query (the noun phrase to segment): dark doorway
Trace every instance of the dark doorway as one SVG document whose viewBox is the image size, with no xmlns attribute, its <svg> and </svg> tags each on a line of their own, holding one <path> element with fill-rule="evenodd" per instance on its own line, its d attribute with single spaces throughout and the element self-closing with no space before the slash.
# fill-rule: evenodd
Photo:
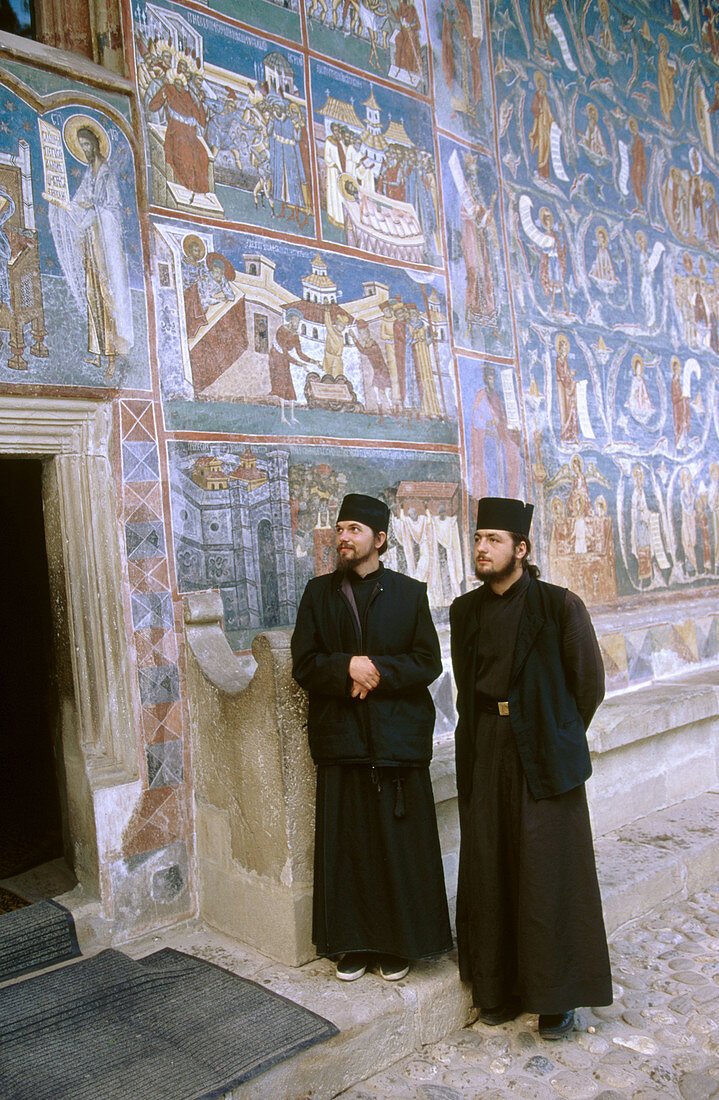
<svg viewBox="0 0 719 1100">
<path fill-rule="evenodd" d="M 0 880 L 10 877 L 63 855 L 61 814 L 53 747 L 55 719 L 51 679 L 53 635 L 42 501 L 42 461 L 33 459 L 0 458 Z"/>
</svg>

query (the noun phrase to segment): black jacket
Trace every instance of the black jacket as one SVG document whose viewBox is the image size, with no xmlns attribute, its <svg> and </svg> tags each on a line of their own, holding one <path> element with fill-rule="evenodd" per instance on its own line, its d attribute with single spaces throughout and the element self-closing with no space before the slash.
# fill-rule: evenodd
<svg viewBox="0 0 719 1100">
<path fill-rule="evenodd" d="M 340 571 L 309 580 L 301 601 L 291 645 L 294 677 L 309 693 L 308 733 L 312 756 L 317 764 L 358 762 L 391 765 L 428 762 L 431 758 L 435 712 L 428 686 L 440 674 L 442 666 L 439 643 L 430 613 L 425 584 L 383 567 L 366 611 L 363 636 L 346 592 L 349 583 Z M 380 684 L 363 700 L 352 698 L 348 668 L 352 655 L 369 655 L 380 673 Z"/>
<path fill-rule="evenodd" d="M 518 630 L 509 691 L 509 719 L 532 797 L 538 799 L 561 794 L 585 782 L 592 770 L 586 736 L 587 728 L 604 695 L 604 674 L 600 651 L 588 612 L 579 597 L 565 589 L 531 578 Z M 452 659 L 457 692 L 458 723 L 455 736 L 458 791 L 464 797 L 471 792 L 475 733 L 475 641 L 479 625 L 478 608 L 484 590 L 480 588 L 455 599 L 450 609 Z"/>
</svg>

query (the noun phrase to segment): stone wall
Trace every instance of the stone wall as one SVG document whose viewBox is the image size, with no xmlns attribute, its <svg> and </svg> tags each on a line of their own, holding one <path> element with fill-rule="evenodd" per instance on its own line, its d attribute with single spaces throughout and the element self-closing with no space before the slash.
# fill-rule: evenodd
<svg viewBox="0 0 719 1100">
<path fill-rule="evenodd" d="M 194 906 L 192 771 L 181 599 L 212 588 L 221 594 L 226 635 L 233 650 L 245 653 L 261 630 L 290 626 L 306 579 L 331 568 L 334 512 L 346 490 L 382 494 L 393 512 L 388 563 L 425 580 L 439 627 L 453 597 L 473 582 L 467 535 L 479 495 L 517 494 L 535 501 L 534 550 L 545 577 L 578 590 L 594 611 L 613 692 L 717 662 L 719 625 L 712 609 L 719 576 L 719 313 L 716 96 L 719 35 L 704 6 L 550 2 L 360 4 L 358 0 L 247 0 L 237 4 L 136 0 L 123 10 L 126 80 L 70 55 L 0 35 L 0 392 L 12 403 L 31 398 L 96 401 L 112 422 L 107 454 L 117 496 L 118 600 L 124 614 L 137 779 L 95 797 L 96 829 L 108 829 L 100 887 L 110 919 L 124 929 L 174 919 Z M 435 689 L 441 736 L 453 727 L 452 687 L 446 670 Z M 36 453 L 20 439 L 15 453 Z"/>
</svg>

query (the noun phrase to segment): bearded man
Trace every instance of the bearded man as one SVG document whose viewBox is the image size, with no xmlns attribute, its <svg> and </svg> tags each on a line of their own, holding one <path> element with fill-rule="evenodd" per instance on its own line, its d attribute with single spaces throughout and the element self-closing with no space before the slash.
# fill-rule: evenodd
<svg viewBox="0 0 719 1100">
<path fill-rule="evenodd" d="M 430 613 L 425 584 L 383 567 L 379 557 L 386 549 L 390 510 L 384 502 L 363 494 L 345 496 L 336 521 L 338 567 L 334 573 L 313 578 L 305 587 L 292 640 L 293 676 L 309 693 L 308 733 L 312 755 L 317 766 L 313 930 L 317 953 L 337 960 L 337 977 L 347 982 L 360 978 L 371 965 L 388 981 L 406 976 L 411 961 L 446 952 L 452 945 L 433 796 L 429 773 L 435 712 L 428 686 L 442 671 L 439 643 Z"/>
<path fill-rule="evenodd" d="M 539 1013 L 539 1034 L 546 1039 L 560 1039 L 574 1028 L 574 1008 L 612 1004 L 612 983 L 584 784 L 591 772 L 586 730 L 604 694 L 604 667 L 591 621 L 582 600 L 569 590 L 539 581 L 537 567 L 529 563 L 532 505 L 514 499 L 486 498 L 479 501 L 474 544 L 475 569 L 482 587 L 457 598 L 450 608 L 452 658 L 457 689 L 456 763 L 461 835 L 457 914 L 460 977 L 472 984 L 474 1003 L 484 1024 L 499 1025 L 525 1012 Z"/>
</svg>

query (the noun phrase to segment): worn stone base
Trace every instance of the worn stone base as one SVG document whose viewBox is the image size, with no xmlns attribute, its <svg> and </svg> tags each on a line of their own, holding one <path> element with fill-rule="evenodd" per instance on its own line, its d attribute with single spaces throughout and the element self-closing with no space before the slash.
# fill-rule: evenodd
<svg viewBox="0 0 719 1100">
<path fill-rule="evenodd" d="M 356 1083 L 460 1029 L 469 1021 L 470 993 L 460 981 L 453 956 L 414 966 L 407 979 L 392 985 L 373 973 L 350 985 L 336 981 L 333 963 L 319 959 L 300 967 L 283 966 L 196 921 L 126 943 L 122 949 L 137 958 L 167 945 L 203 958 L 256 981 L 330 1019 L 341 1029 L 338 1036 L 277 1066 L 228 1095 L 233 1100 L 296 1100 L 310 1096 L 315 1100 L 329 1100 Z M 608 933 L 613 934 L 625 923 L 670 900 L 687 898 L 719 878 L 719 847 L 714 840 L 719 830 L 719 790 L 655 813 L 596 841 L 596 849 Z M 91 924 L 78 913 L 85 938 Z M 86 954 L 93 949 L 86 939 L 82 946 Z M 61 900 L 72 903 L 71 894 Z"/>
</svg>

